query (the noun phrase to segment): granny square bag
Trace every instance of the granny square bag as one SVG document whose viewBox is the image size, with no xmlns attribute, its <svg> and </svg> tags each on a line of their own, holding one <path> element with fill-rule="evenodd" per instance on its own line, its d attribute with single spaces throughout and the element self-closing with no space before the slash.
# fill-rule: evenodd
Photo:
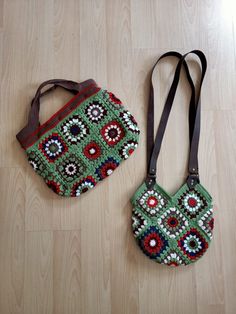
<svg viewBox="0 0 236 314">
<path fill-rule="evenodd" d="M 208 248 L 212 238 L 212 233 L 214 222 L 212 204 L 212 198 L 206 190 L 200 183 L 198 168 L 198 147 L 200 131 L 200 92 L 207 66 L 206 58 L 200 50 L 195 50 L 190 52 L 198 56 L 201 62 L 202 73 L 201 76 L 199 93 L 197 99 L 194 85 L 185 59 L 188 53 L 183 56 L 176 52 L 169 52 L 160 57 L 152 69 L 152 74 L 158 62 L 162 59 L 169 56 L 174 56 L 180 59 L 176 69 L 173 81 L 168 95 L 165 104 L 160 121 L 155 140 L 153 135 L 154 131 L 154 91 L 151 77 L 149 105 L 147 123 L 147 156 L 148 166 L 147 177 L 145 181 L 137 190 L 131 201 L 133 206 L 132 217 L 132 224 L 133 232 L 138 244 L 142 250 L 148 257 L 161 264 L 174 266 L 187 265 L 196 261 L 205 253 Z M 156 181 L 156 164 L 168 119 L 172 106 L 178 84 L 182 65 L 184 66 L 185 72 L 192 91 L 189 109 L 189 127 L 190 147 L 188 169 L 188 175 L 185 182 L 174 195 L 170 195 Z"/>
<path fill-rule="evenodd" d="M 94 80 L 90 80 L 80 83 L 66 80 L 56 79 L 45 81 L 40 85 L 33 100 L 32 101 L 27 124 L 16 136 L 27 155 L 29 162 L 33 168 L 45 181 L 48 186 L 56 193 L 62 196 L 78 196 L 94 187 L 97 183 L 110 175 L 119 166 L 122 161 L 127 159 L 137 147 L 139 138 L 140 131 L 134 118 L 129 111 L 124 108 L 120 100 L 113 94 L 105 90 L 98 87 Z M 73 93 L 74 97 L 49 119 L 44 124 L 40 125 L 39 120 L 40 98 L 57 87 L 61 87 Z M 42 89 L 48 84 L 53 85 L 43 92 Z"/>
</svg>

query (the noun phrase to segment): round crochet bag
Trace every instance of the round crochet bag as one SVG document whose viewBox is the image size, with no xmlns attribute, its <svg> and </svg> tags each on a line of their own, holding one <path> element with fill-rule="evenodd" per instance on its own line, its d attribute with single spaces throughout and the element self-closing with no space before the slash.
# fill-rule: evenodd
<svg viewBox="0 0 236 314">
<path fill-rule="evenodd" d="M 154 94 L 152 80 L 151 82 L 147 126 L 147 145 L 148 171 L 146 180 L 139 188 L 136 192 L 131 201 L 133 206 L 132 219 L 132 224 L 133 232 L 139 246 L 146 255 L 158 263 L 175 266 L 182 265 L 187 265 L 196 261 L 205 253 L 209 246 L 212 236 L 213 225 L 214 223 L 212 205 L 212 198 L 206 190 L 200 183 L 198 171 L 198 159 L 197 155 L 200 131 L 200 92 L 207 66 L 206 58 L 202 52 L 198 50 L 190 51 L 200 58 L 202 71 L 199 94 L 195 102 L 195 88 L 191 78 L 185 58 L 188 54 L 183 56 L 176 52 L 169 52 L 160 57 L 152 69 L 152 74 L 157 63 L 165 57 L 174 56 L 180 59 L 176 69 L 174 77 L 161 117 L 155 140 L 153 135 L 154 131 Z M 192 93 L 189 109 L 189 124 L 190 148 L 188 170 L 189 174 L 185 182 L 174 195 L 168 194 L 160 185 L 156 183 L 156 164 L 168 119 L 172 106 L 178 84 L 182 65 L 183 64 Z"/>
<path fill-rule="evenodd" d="M 40 85 L 32 102 L 27 125 L 16 136 L 21 145 L 25 150 L 29 162 L 33 168 L 45 181 L 48 186 L 56 193 L 63 196 L 78 196 L 94 187 L 97 183 L 110 175 L 119 166 L 122 161 L 127 159 L 137 147 L 139 138 L 140 131 L 134 118 L 129 111 L 124 108 L 120 100 L 111 93 L 98 87 L 94 80 L 90 80 L 80 83 L 66 80 L 56 79 L 45 81 Z M 61 87 L 73 93 L 74 97 L 49 119 L 44 124 L 40 125 L 39 120 L 40 98 L 57 87 Z M 53 86 L 42 92 L 42 88 L 51 83 Z"/>
</svg>

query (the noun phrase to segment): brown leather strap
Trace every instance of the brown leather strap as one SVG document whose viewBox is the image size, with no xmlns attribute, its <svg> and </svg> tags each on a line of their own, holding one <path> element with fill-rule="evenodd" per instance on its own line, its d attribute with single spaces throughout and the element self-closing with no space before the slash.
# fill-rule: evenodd
<svg viewBox="0 0 236 314">
<path fill-rule="evenodd" d="M 30 124 L 33 128 L 37 129 L 40 124 L 39 119 L 40 102 L 40 98 L 45 95 L 49 92 L 58 87 L 61 87 L 71 92 L 76 95 L 78 93 L 83 89 L 90 85 L 95 84 L 94 80 L 90 79 L 85 81 L 81 83 L 79 83 L 72 81 L 60 79 L 53 79 L 44 82 L 40 85 L 31 104 L 31 109 L 29 115 L 28 124 Z M 44 92 L 42 94 L 41 91 L 45 86 L 50 84 L 53 84 L 53 86 Z"/>
<path fill-rule="evenodd" d="M 16 136 L 19 142 L 22 144 L 28 136 L 36 131 L 40 125 L 39 119 L 40 103 L 40 98 L 44 96 L 50 92 L 58 87 L 64 88 L 69 91 L 75 95 L 80 95 L 77 97 L 81 97 L 80 93 L 87 89 L 91 86 L 97 86 L 95 81 L 92 79 L 87 80 L 81 83 L 78 83 L 73 81 L 61 79 L 52 79 L 44 82 L 40 85 L 36 92 L 35 96 L 31 102 L 31 106 L 28 117 L 28 123 Z M 42 93 L 42 89 L 47 85 L 54 85 L 50 87 Z"/>
<path fill-rule="evenodd" d="M 198 56 L 200 60 L 201 64 L 201 77 L 199 87 L 198 95 L 196 99 L 196 106 L 195 104 L 196 109 L 194 126 L 193 135 L 190 148 L 189 160 L 188 167 L 188 172 L 189 174 L 187 178 L 187 182 L 189 186 L 190 187 L 194 187 L 196 183 L 200 182 L 199 176 L 198 161 L 198 151 L 200 135 L 200 131 L 201 109 L 201 91 L 202 85 L 205 75 L 207 68 L 207 61 L 205 56 L 203 52 L 199 50 L 194 50 L 184 55 L 183 58 L 186 58 L 187 55 L 192 53 Z"/>
<path fill-rule="evenodd" d="M 165 104 L 160 121 L 154 144 L 153 146 L 154 112 L 154 94 L 152 80 L 151 81 L 147 128 L 148 132 L 147 144 L 148 156 L 148 171 L 146 183 L 147 183 L 148 187 L 152 187 L 156 181 L 156 164 L 164 134 L 173 102 L 179 81 L 182 65 L 184 65 L 185 70 L 192 92 L 190 103 L 189 116 L 189 124 L 190 146 L 189 164 L 188 169 L 189 174 L 187 180 L 188 185 L 192 187 L 199 182 L 198 167 L 198 157 L 197 157 L 200 132 L 200 93 L 207 66 L 205 55 L 200 50 L 194 50 L 182 56 L 178 53 L 174 52 L 169 52 L 160 57 L 154 66 L 152 72 L 153 73 L 155 67 L 162 58 L 169 56 L 175 56 L 181 59 L 180 60 L 177 66 L 172 84 L 168 95 Z M 199 91 L 197 99 L 195 101 L 195 90 L 185 59 L 189 53 L 196 54 L 200 59 L 202 68 L 202 72 Z"/>
<path fill-rule="evenodd" d="M 172 56 L 181 59 L 182 55 L 180 53 L 173 51 L 171 51 L 164 54 L 157 60 L 152 69 L 151 74 L 150 90 L 149 95 L 148 115 L 147 119 L 148 123 L 147 124 L 147 166 L 149 167 L 150 160 L 154 145 L 154 91 L 152 77 L 153 79 L 153 73 L 158 63 L 164 58 Z M 195 90 L 193 82 L 190 75 L 188 67 L 185 61 L 183 62 L 187 77 L 189 83 L 191 88 L 192 93 L 191 96 L 189 112 L 189 121 L 193 121 L 195 114 Z M 193 130 L 192 125 L 194 123 L 189 123 L 189 134 L 191 140 Z M 172 96 L 171 95 L 171 92 L 170 90 L 168 97 Z"/>
</svg>

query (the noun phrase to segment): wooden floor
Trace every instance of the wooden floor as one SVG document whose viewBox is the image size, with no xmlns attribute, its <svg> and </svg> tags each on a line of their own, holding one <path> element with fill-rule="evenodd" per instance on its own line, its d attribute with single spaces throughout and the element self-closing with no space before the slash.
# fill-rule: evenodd
<svg viewBox="0 0 236 314">
<path fill-rule="evenodd" d="M 1 131 L 0 150 L 1 195 L 0 208 L 0 314 L 77 314 L 125 314 L 232 314 L 236 312 L 236 159 L 236 38 L 236 5 L 234 0 L 178 0 L 63 0 L 0 0 L 0 127 Z M 146 258 L 137 247 L 131 232 L 131 206 L 129 200 L 145 176 L 145 142 L 149 71 L 156 59 L 167 50 L 176 50 L 183 53 L 195 48 L 203 49 L 208 59 L 208 70 L 202 93 L 202 130 L 199 156 L 201 181 L 214 197 L 216 222 L 213 243 L 204 258 L 194 265 L 186 268 L 172 269 L 158 265 Z M 94 190 L 77 199 L 64 199 L 53 194 L 29 166 L 14 135 L 25 125 L 30 102 L 39 83 L 50 78 L 65 78 L 81 81 L 92 77 L 102 86 L 114 92 L 135 116 L 141 129 L 140 145 L 132 157 L 120 166 L 111 178 L 98 185 Z M 184 181 L 188 148 L 187 121 L 188 93 L 183 77 L 165 137 L 158 166 L 158 181 L 170 192 L 174 192 Z M 156 82 L 156 121 L 158 121 L 173 70 L 174 59 L 167 64 L 162 63 Z M 42 102 L 41 122 L 47 120 L 70 96 L 67 92 L 57 91 Z"/>
</svg>

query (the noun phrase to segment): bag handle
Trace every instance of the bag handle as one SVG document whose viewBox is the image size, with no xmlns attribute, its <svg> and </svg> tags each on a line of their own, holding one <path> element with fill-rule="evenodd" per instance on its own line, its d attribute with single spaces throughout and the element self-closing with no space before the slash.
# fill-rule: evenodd
<svg viewBox="0 0 236 314">
<path fill-rule="evenodd" d="M 16 136 L 18 140 L 24 148 L 24 144 L 27 138 L 32 134 L 39 128 L 40 124 L 39 120 L 40 102 L 40 98 L 44 96 L 58 87 L 64 88 L 64 89 L 69 91 L 74 94 L 76 98 L 75 101 L 80 98 L 87 95 L 92 87 L 97 88 L 96 82 L 92 79 L 87 80 L 83 82 L 79 83 L 70 80 L 58 79 L 52 79 L 44 82 L 39 86 L 33 99 L 31 103 L 31 107 L 28 116 L 28 120 L 27 124 Z M 42 89 L 48 85 L 53 85 L 50 87 L 42 92 Z"/>
<path fill-rule="evenodd" d="M 37 129 L 40 125 L 39 119 L 40 103 L 40 98 L 47 94 L 58 87 L 60 87 L 71 92 L 75 95 L 78 93 L 83 89 L 95 83 L 92 79 L 79 83 L 73 81 L 60 79 L 52 79 L 44 82 L 40 85 L 36 92 L 35 96 L 32 101 L 31 103 L 31 107 L 28 118 L 28 125 L 30 125 L 32 129 Z M 53 86 L 49 88 L 45 91 L 42 94 L 42 89 L 47 85 L 51 85 L 49 84 L 53 84 Z"/>
<path fill-rule="evenodd" d="M 185 70 L 192 92 L 189 108 L 189 125 L 190 147 L 189 159 L 187 184 L 192 187 L 199 182 L 198 167 L 198 156 L 197 158 L 200 130 L 200 96 L 202 83 L 204 78 L 207 66 L 205 55 L 200 50 L 193 50 L 183 56 L 175 52 L 169 52 L 161 56 L 154 65 L 152 72 L 153 73 L 155 67 L 161 59 L 167 56 L 175 56 L 180 58 L 177 66 L 172 84 L 166 100 L 160 121 L 157 132 L 154 144 L 153 145 L 154 115 L 154 94 L 153 90 L 152 77 L 151 78 L 150 96 L 149 100 L 148 119 L 147 127 L 148 131 L 148 136 L 147 140 L 148 146 L 148 171 L 146 183 L 148 187 L 152 187 L 156 181 L 156 165 L 160 150 L 162 141 L 176 92 L 179 81 L 182 65 L 184 65 Z M 197 99 L 195 101 L 195 88 L 193 83 L 185 60 L 186 56 L 191 53 L 195 54 L 200 58 L 202 70 L 199 90 Z"/>
<path fill-rule="evenodd" d="M 193 187 L 198 183 L 200 182 L 199 176 L 198 159 L 198 151 L 200 135 L 200 130 L 201 122 L 200 124 L 201 116 L 201 90 L 204 78 L 206 73 L 207 67 L 207 61 L 205 56 L 203 52 L 199 50 L 194 50 L 188 53 L 187 53 L 182 57 L 185 58 L 190 54 L 194 54 L 197 55 L 200 60 L 201 64 L 201 75 L 198 93 L 195 106 L 196 110 L 195 117 L 193 135 L 191 143 L 189 156 L 188 171 L 187 183 L 189 187 Z"/>
<path fill-rule="evenodd" d="M 154 95 L 153 78 L 153 74 L 156 67 L 159 62 L 163 59 L 170 56 L 176 57 L 180 60 L 182 58 L 182 54 L 179 53 L 174 51 L 170 51 L 162 55 L 156 62 L 153 67 L 151 71 L 151 79 L 150 83 L 149 102 L 148 106 L 147 123 L 147 165 L 149 168 L 149 165 L 152 153 L 154 146 Z M 191 95 L 190 103 L 189 116 L 189 120 L 192 120 L 195 115 L 195 90 L 193 82 L 189 72 L 189 70 L 186 62 L 185 61 L 183 62 L 188 81 L 190 85 L 192 94 Z M 193 132 L 192 127 L 192 123 L 189 123 L 189 132 L 190 140 Z M 171 96 L 171 93 L 169 92 L 166 103 Z M 173 93 L 174 91 L 174 87 L 172 87 Z M 172 84 L 173 86 L 174 82 L 174 80 Z"/>
</svg>

